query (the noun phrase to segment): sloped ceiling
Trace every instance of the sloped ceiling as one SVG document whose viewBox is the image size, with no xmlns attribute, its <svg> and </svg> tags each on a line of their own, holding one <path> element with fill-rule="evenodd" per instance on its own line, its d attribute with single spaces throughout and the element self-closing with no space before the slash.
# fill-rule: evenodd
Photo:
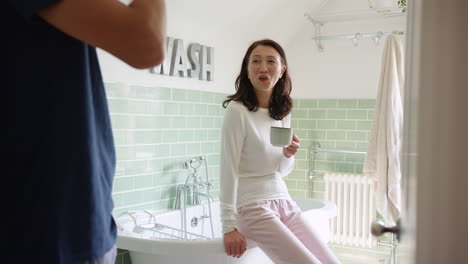
<svg viewBox="0 0 468 264">
<path fill-rule="evenodd" d="M 308 27 L 308 21 L 303 15 L 307 13 L 316 16 L 339 12 L 350 12 L 366 10 L 373 13 L 370 7 L 375 6 L 377 2 L 381 2 L 392 1 L 396 3 L 396 0 L 197 0 L 167 0 L 166 2 L 168 13 L 168 28 L 170 33 L 178 32 L 181 28 L 201 31 L 212 36 L 216 35 L 222 37 L 228 34 L 241 35 L 251 39 L 259 38 L 264 36 L 273 37 L 279 41 L 286 42 L 301 31 Z"/>
<path fill-rule="evenodd" d="M 182 24 L 202 30 L 208 31 L 212 34 L 224 34 L 227 32 L 242 32 L 246 34 L 257 35 L 267 31 L 269 35 L 281 35 L 281 38 L 286 39 L 296 32 L 294 29 L 305 22 L 304 14 L 310 12 L 314 12 L 324 4 L 328 0 L 234 0 L 230 1 L 226 0 L 169 0 L 166 2 L 168 11 L 169 31 L 171 27 L 170 21 L 177 21 L 177 24 Z"/>
</svg>

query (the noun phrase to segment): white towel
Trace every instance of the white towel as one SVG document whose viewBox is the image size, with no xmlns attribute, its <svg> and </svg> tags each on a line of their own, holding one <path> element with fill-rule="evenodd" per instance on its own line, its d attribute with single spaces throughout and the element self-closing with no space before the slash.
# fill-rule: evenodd
<svg viewBox="0 0 468 264">
<path fill-rule="evenodd" d="M 376 209 L 384 218 L 387 225 L 394 225 L 399 218 L 401 210 L 401 179 L 400 156 L 402 134 L 403 114 L 401 91 L 403 91 L 404 79 L 403 50 L 401 42 L 398 36 L 392 34 L 387 37 L 384 48 L 382 59 L 382 66 L 376 104 L 375 115 L 372 127 L 364 169 L 364 174 L 373 178 L 376 182 L 375 195 Z"/>
</svg>

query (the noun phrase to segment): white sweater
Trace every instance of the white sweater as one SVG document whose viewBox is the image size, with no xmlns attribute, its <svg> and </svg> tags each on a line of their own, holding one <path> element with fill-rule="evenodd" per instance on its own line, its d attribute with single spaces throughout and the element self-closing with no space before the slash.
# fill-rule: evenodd
<svg viewBox="0 0 468 264">
<path fill-rule="evenodd" d="M 221 144 L 220 185 L 221 218 L 223 229 L 223 234 L 231 231 L 237 228 L 235 215 L 237 209 L 249 203 L 261 200 L 284 199 L 291 199 L 285 183 L 282 178 L 290 173 L 294 166 L 294 157 L 287 158 L 282 152 L 282 148 L 271 145 L 270 140 L 270 126 L 290 127 L 290 114 L 278 122 L 269 116 L 268 109 L 261 108 L 256 112 L 250 112 L 241 102 L 231 101 L 227 107 L 225 112 L 222 129 Z"/>
</svg>

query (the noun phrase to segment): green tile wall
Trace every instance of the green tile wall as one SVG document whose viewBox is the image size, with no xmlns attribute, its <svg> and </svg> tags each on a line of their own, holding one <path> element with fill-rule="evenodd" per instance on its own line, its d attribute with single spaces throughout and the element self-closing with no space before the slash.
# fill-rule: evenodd
<svg viewBox="0 0 468 264">
<path fill-rule="evenodd" d="M 183 183 L 190 171 L 182 167 L 184 161 L 195 156 L 206 155 L 209 165 L 208 172 L 214 185 L 213 196 L 218 197 L 219 185 L 219 155 L 220 131 L 224 110 L 221 104 L 228 94 L 202 91 L 143 86 L 120 83 L 106 82 L 105 85 L 108 98 L 117 156 L 117 165 L 113 191 L 113 197 L 115 205 L 114 216 L 128 210 L 155 209 L 164 209 L 171 208 L 174 201 L 177 185 Z M 297 197 L 308 197 L 308 174 L 309 170 L 308 149 L 312 143 L 318 142 L 324 147 L 354 149 L 366 149 L 374 111 L 375 99 L 299 99 L 294 101 L 294 109 L 292 113 L 292 127 L 301 140 L 301 148 L 296 155 L 296 168 L 286 179 L 291 195 Z M 318 172 L 333 172 L 361 173 L 365 156 L 356 154 L 322 153 L 315 158 L 315 167 Z M 319 177 L 312 182 L 312 197 L 323 197 L 324 189 L 323 180 Z M 129 264 L 130 260 L 127 250 L 119 250 L 116 263 Z M 204 169 L 199 172 L 204 174 Z"/>
<path fill-rule="evenodd" d="M 292 125 L 294 132 L 301 140 L 301 148 L 296 155 L 296 166 L 292 173 L 285 178 L 290 194 L 294 197 L 309 197 L 309 187 L 311 190 L 310 197 L 324 199 L 325 183 L 322 176 L 314 177 L 309 186 L 309 166 L 310 148 L 313 143 L 318 143 L 323 147 L 366 151 L 374 114 L 375 99 L 296 99 L 294 103 L 294 109 L 292 115 Z M 348 173 L 362 173 L 365 154 L 328 153 L 319 153 L 314 156 L 315 171 L 320 175 L 327 172 Z M 388 247 L 380 246 L 370 249 L 336 245 L 330 244 L 331 248 L 343 264 L 372 263 L 390 263 L 390 252 Z M 390 237 L 383 237 L 381 241 L 390 241 Z"/>
<path fill-rule="evenodd" d="M 170 208 L 174 200 L 176 186 L 184 181 L 190 171 L 181 167 L 184 161 L 194 156 L 205 155 L 209 163 L 209 174 L 215 186 L 213 193 L 217 198 L 218 184 L 219 146 L 220 130 L 224 109 L 221 104 L 227 94 L 210 92 L 159 87 L 152 87 L 106 82 L 106 87 L 117 152 L 117 166 L 113 194 L 115 205 L 114 216 L 128 210 Z M 323 147 L 366 150 L 372 121 L 375 103 L 375 99 L 296 99 L 294 103 L 294 109 L 292 113 L 292 127 L 301 140 L 301 148 L 296 155 L 296 166 L 294 172 L 285 179 L 293 196 L 304 197 L 308 196 L 309 148 L 313 142 L 319 142 Z M 329 172 L 362 173 L 364 154 L 318 153 L 315 157 L 315 170 L 320 173 Z M 322 197 L 324 190 L 322 178 L 316 177 L 313 183 L 312 197 Z"/>
<path fill-rule="evenodd" d="M 301 141 L 301 148 L 296 155 L 296 166 L 292 174 L 285 178 L 287 185 L 292 196 L 299 197 L 307 197 L 309 194 L 309 164 L 310 148 L 312 144 L 319 143 L 322 147 L 357 150 L 367 150 L 367 143 L 371 128 L 375 104 L 375 99 L 296 99 L 294 102 L 294 109 L 292 115 L 292 126 L 295 134 L 298 135 Z M 362 173 L 363 163 L 365 158 L 365 154 L 325 153 L 317 153 L 314 157 L 315 170 L 319 175 L 328 172 L 351 173 Z M 312 182 L 311 189 L 311 197 L 323 198 L 325 189 L 322 177 L 315 177 Z"/>
<path fill-rule="evenodd" d="M 211 194 L 217 199 L 219 190 L 219 157 L 220 131 L 224 109 L 221 105 L 227 94 L 160 87 L 153 87 L 134 85 L 123 83 L 106 82 L 105 86 L 108 99 L 117 157 L 117 165 L 113 188 L 114 209 L 113 214 L 117 217 L 123 212 L 130 210 L 155 209 L 167 209 L 173 206 L 177 185 L 183 183 L 191 171 L 182 167 L 183 162 L 193 157 L 203 155 L 207 158 L 209 175 L 214 187 Z M 119 249 L 116 260 L 117 264 L 131 264 L 128 251 Z M 204 176 L 206 170 L 202 168 L 199 173 Z"/>
<path fill-rule="evenodd" d="M 113 189 L 113 195 L 115 206 L 114 212 L 115 217 L 128 210 L 155 209 L 164 209 L 171 208 L 174 201 L 177 185 L 183 183 L 191 171 L 182 167 L 183 162 L 193 157 L 202 155 L 206 156 L 208 163 L 208 172 L 214 186 L 212 193 L 214 197 L 218 197 L 218 178 L 220 131 L 224 109 L 221 105 L 227 94 L 160 87 L 151 87 L 119 83 L 105 82 L 114 135 L 117 158 L 117 166 Z M 202 168 L 199 172 L 204 175 L 206 170 Z"/>
</svg>

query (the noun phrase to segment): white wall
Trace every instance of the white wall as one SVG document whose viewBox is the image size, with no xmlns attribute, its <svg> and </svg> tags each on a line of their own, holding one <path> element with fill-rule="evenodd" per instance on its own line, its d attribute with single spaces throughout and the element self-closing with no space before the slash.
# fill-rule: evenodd
<svg viewBox="0 0 468 264">
<path fill-rule="evenodd" d="M 324 52 L 319 52 L 315 41 L 310 39 L 314 36 L 314 27 L 312 23 L 304 21 L 297 35 L 290 40 L 286 48 L 293 81 L 293 97 L 298 98 L 376 98 L 379 78 L 382 52 L 384 44 L 384 37 L 377 47 L 371 39 L 362 39 L 358 42 L 358 46 L 354 47 L 352 41 L 344 39 L 336 40 L 323 40 Z M 325 24 L 321 30 L 323 36 L 361 33 L 390 32 L 394 30 L 405 30 L 405 20 L 399 17 L 398 19 L 358 21 L 350 22 L 337 22 Z M 405 36 L 400 36 L 404 44 Z"/>
<path fill-rule="evenodd" d="M 104 79 L 105 81 L 120 82 L 143 85 L 164 87 L 188 89 L 202 90 L 218 92 L 232 92 L 232 88 L 234 81 L 236 70 L 233 63 L 228 64 L 224 61 L 234 61 L 238 60 L 239 50 L 220 45 L 212 38 L 206 38 L 198 37 L 191 40 L 183 34 L 171 34 L 170 37 L 183 39 L 185 50 L 191 42 L 196 42 L 206 46 L 214 47 L 214 54 L 215 58 L 214 67 L 214 81 L 204 81 L 193 78 L 155 74 L 150 73 L 149 70 L 137 70 L 131 67 L 104 51 L 100 50 L 98 52 Z M 240 62 L 236 64 L 240 65 Z"/>
<path fill-rule="evenodd" d="M 304 18 L 304 13 L 317 13 L 318 7 L 329 12 L 340 7 L 347 9 L 354 8 L 364 9 L 368 6 L 367 0 L 353 0 L 353 5 L 349 6 L 349 0 L 297 0 L 293 2 L 282 0 L 245 0 L 229 1 L 207 0 L 200 1 L 186 0 L 167 0 L 168 33 L 170 37 L 183 39 L 186 49 L 192 41 L 214 48 L 215 65 L 214 81 L 201 81 L 196 78 L 181 77 L 152 74 L 147 70 L 136 70 L 103 51 L 98 50 L 104 81 L 122 82 L 143 85 L 233 93 L 234 89 L 234 82 L 240 70 L 241 62 L 247 48 L 252 41 L 264 38 L 272 38 L 281 44 L 285 49 L 288 57 L 290 73 L 293 79 L 293 90 L 292 94 L 294 98 L 374 98 L 376 94 L 380 64 L 382 45 L 375 47 L 370 40 L 362 40 L 357 48 L 353 47 L 351 41 L 341 40 L 324 41 L 325 52 L 319 53 L 314 41 L 310 39 L 313 35 L 314 26 Z M 323 35 L 363 33 L 399 29 L 404 29 L 404 22 L 397 21 L 378 22 L 374 21 L 335 23 L 326 24 L 322 30 Z"/>
<path fill-rule="evenodd" d="M 202 90 L 230 93 L 234 92 L 234 82 L 240 70 L 241 62 L 246 50 L 252 41 L 264 38 L 271 38 L 276 40 L 281 44 L 285 43 L 295 31 L 295 25 L 303 20 L 303 10 L 312 10 L 325 0 L 295 0 L 293 6 L 289 1 L 279 0 L 245 0 L 229 1 L 207 0 L 198 1 L 188 0 L 166 0 L 168 23 L 168 36 L 183 39 L 186 49 L 191 42 L 195 42 L 208 46 L 214 47 L 215 66 L 214 81 L 201 81 L 194 78 L 187 78 L 150 74 L 148 70 L 135 70 L 102 50 L 98 50 L 104 81 L 122 82 L 143 85 Z M 121 0 L 126 3 L 132 0 Z"/>
<path fill-rule="evenodd" d="M 223 38 L 219 38 L 213 31 L 208 28 L 201 28 L 194 25 L 173 22 L 168 25 L 168 35 L 174 38 L 178 38 L 183 40 L 186 51 L 190 43 L 195 42 L 205 46 L 214 47 L 214 81 L 203 81 L 196 78 L 163 75 L 150 73 L 149 70 L 139 70 L 132 68 L 116 58 L 104 51 L 100 50 L 98 52 L 104 79 L 106 81 L 123 82 L 142 85 L 176 88 L 201 90 L 219 92 L 232 92 L 234 80 L 242 58 L 243 48 L 236 40 L 232 41 L 235 34 L 233 33 Z M 186 58 L 187 67 L 190 68 L 188 59 Z"/>
</svg>

